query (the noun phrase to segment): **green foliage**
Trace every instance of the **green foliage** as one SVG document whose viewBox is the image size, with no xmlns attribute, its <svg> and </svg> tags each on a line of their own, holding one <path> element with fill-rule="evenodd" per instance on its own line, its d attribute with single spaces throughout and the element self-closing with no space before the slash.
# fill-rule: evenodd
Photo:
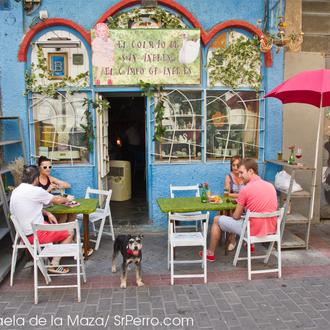
<svg viewBox="0 0 330 330">
<path fill-rule="evenodd" d="M 130 23 L 139 23 L 148 27 L 148 23 L 143 20 L 146 17 L 148 17 L 159 24 L 160 28 L 176 29 L 185 28 L 185 24 L 182 22 L 182 18 L 168 12 L 162 9 L 157 7 L 158 8 L 136 8 L 129 12 L 122 13 L 116 17 L 108 17 L 107 24 L 110 29 L 121 28 L 129 28 Z"/>
<path fill-rule="evenodd" d="M 154 109 L 154 117 L 155 121 L 154 130 L 154 135 L 153 140 L 159 142 L 161 141 L 162 137 L 164 137 L 166 130 L 162 123 L 164 118 L 165 109 L 164 105 L 165 99 L 162 92 L 163 90 L 162 86 L 158 85 L 154 85 L 149 83 L 144 82 L 140 79 L 140 87 L 143 91 L 142 95 L 149 97 L 155 97 L 155 101 L 157 101 L 157 102 Z"/>
<path fill-rule="evenodd" d="M 214 52 L 212 57 L 207 66 L 209 70 L 210 85 L 213 86 L 218 82 L 220 82 L 224 85 L 235 89 L 242 85 L 246 85 L 256 90 L 259 90 L 261 86 L 262 77 L 260 73 L 260 67 L 261 63 L 260 56 L 260 51 L 258 47 L 259 43 L 257 39 L 246 39 L 241 36 L 225 48 L 218 49 Z"/>
<path fill-rule="evenodd" d="M 96 110 L 98 114 L 101 114 L 106 111 L 110 109 L 111 109 L 111 107 L 109 101 L 106 99 L 97 98 L 94 102 L 93 100 L 91 104 L 92 106 L 92 108 Z"/>
<path fill-rule="evenodd" d="M 63 78 L 63 79 L 52 82 L 51 76 L 51 72 L 48 68 L 47 60 L 44 56 L 42 48 L 38 46 L 37 53 L 37 63 L 32 63 L 30 71 L 25 71 L 25 89 L 24 96 L 31 92 L 54 98 L 56 97 L 58 90 L 63 89 L 68 93 L 71 94 L 76 91 L 78 91 L 82 88 L 88 86 L 88 80 L 89 72 L 79 73 L 75 78 L 68 76 Z"/>
<path fill-rule="evenodd" d="M 93 152 L 93 141 L 95 137 L 94 133 L 93 122 L 92 114 L 89 110 L 89 105 L 94 102 L 85 97 L 84 101 L 83 106 L 86 106 L 84 113 L 86 120 L 86 125 L 84 124 L 80 124 L 80 126 L 84 131 L 83 138 L 87 145 L 89 152 Z"/>
</svg>

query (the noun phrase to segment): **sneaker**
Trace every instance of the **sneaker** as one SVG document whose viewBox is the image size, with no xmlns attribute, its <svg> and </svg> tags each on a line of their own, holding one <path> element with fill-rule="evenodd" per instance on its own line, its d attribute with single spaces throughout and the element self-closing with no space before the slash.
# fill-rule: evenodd
<svg viewBox="0 0 330 330">
<path fill-rule="evenodd" d="M 215 260 L 215 256 L 213 255 L 209 255 L 209 251 L 207 249 L 207 261 L 212 262 L 216 261 Z M 202 257 L 203 255 L 203 251 L 201 251 L 203 250 L 199 251 L 199 256 Z"/>
</svg>

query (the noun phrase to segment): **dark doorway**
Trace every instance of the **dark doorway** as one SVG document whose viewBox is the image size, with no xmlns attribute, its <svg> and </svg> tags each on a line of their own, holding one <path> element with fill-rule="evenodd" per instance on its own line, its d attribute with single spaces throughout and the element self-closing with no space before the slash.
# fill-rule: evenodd
<svg viewBox="0 0 330 330">
<path fill-rule="evenodd" d="M 111 201 L 111 210 L 114 221 L 119 225 L 129 225 L 144 224 L 148 223 L 148 214 L 146 196 L 146 151 L 145 146 L 146 137 L 145 98 L 140 96 L 125 96 L 119 95 L 108 97 L 111 106 L 109 118 L 109 138 L 110 160 L 122 160 L 129 161 L 131 165 L 131 178 L 132 198 L 125 201 Z"/>
</svg>

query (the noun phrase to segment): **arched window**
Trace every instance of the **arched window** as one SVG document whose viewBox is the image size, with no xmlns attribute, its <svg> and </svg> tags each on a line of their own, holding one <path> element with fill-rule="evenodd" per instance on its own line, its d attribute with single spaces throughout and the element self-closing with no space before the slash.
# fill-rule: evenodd
<svg viewBox="0 0 330 330">
<path fill-rule="evenodd" d="M 229 157 L 237 155 L 244 157 L 259 158 L 259 149 L 263 147 L 260 141 L 260 132 L 263 132 L 263 118 L 260 114 L 259 105 L 259 95 L 256 89 L 259 90 L 261 83 L 261 65 L 260 52 L 256 45 L 254 47 L 255 40 L 238 31 L 232 30 L 220 32 L 209 46 L 207 57 L 207 81 L 208 89 L 206 93 L 206 127 L 207 131 L 206 152 L 206 160 L 224 160 Z"/>
<path fill-rule="evenodd" d="M 87 133 L 88 119 L 87 93 L 78 90 L 89 85 L 89 64 L 88 51 L 83 41 L 73 33 L 67 30 L 53 29 L 47 31 L 36 39 L 32 44 L 30 73 L 28 75 L 30 82 L 28 86 L 30 127 L 34 135 L 31 139 L 31 158 L 37 158 L 42 155 L 46 156 L 56 163 L 63 163 L 67 164 L 84 163 L 89 162 L 89 154 L 91 150 Z"/>
</svg>

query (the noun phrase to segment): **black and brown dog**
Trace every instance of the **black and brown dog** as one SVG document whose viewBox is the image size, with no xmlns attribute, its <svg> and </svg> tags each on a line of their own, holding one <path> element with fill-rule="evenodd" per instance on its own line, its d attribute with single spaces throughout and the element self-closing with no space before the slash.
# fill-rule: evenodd
<svg viewBox="0 0 330 330">
<path fill-rule="evenodd" d="M 135 263 L 136 267 L 136 282 L 139 287 L 145 285 L 142 281 L 141 272 L 142 250 L 142 241 L 143 235 L 118 235 L 114 243 L 112 261 L 112 272 L 117 272 L 116 263 L 116 258 L 120 250 L 123 257 L 122 270 L 121 281 L 120 288 L 127 288 L 127 268 L 130 263 Z"/>
</svg>

